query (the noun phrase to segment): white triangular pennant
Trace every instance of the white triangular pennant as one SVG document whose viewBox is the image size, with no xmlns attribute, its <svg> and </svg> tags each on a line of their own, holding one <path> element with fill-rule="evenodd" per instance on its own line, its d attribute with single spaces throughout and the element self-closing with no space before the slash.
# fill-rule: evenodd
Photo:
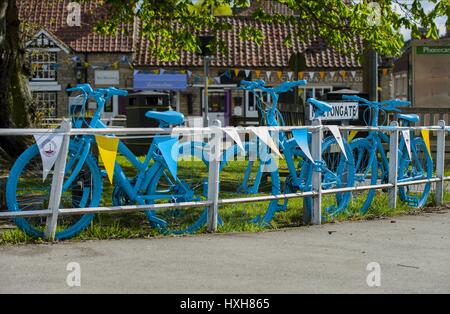
<svg viewBox="0 0 450 314">
<path fill-rule="evenodd" d="M 248 77 L 249 77 L 251 71 L 249 70 L 244 70 L 245 76 Z"/>
<path fill-rule="evenodd" d="M 266 71 L 266 76 L 267 80 L 270 80 L 271 75 L 271 71 Z"/>
<path fill-rule="evenodd" d="M 191 77 L 192 73 L 192 71 L 187 70 L 187 73 L 188 77 Z"/>
<path fill-rule="evenodd" d="M 216 76 L 215 78 L 214 76 L 214 81 L 218 84 L 220 84 L 221 80 L 220 76 Z"/>
<path fill-rule="evenodd" d="M 290 72 L 287 72 L 288 79 L 291 80 L 293 75 L 293 72 L 289 71 Z"/>
<path fill-rule="evenodd" d="M 280 157 L 282 157 L 282 156 L 278 149 L 269 132 L 267 127 L 263 126 L 259 127 L 248 127 L 248 129 L 252 131 L 260 140 L 268 146 Z"/>
<path fill-rule="evenodd" d="M 350 71 L 352 78 L 355 79 L 356 75 L 356 71 Z"/>
<path fill-rule="evenodd" d="M 162 68 L 160 68 L 160 72 L 159 73 L 160 75 L 165 73 L 167 71 Z"/>
<path fill-rule="evenodd" d="M 239 135 L 235 128 L 224 128 L 223 130 L 233 139 L 242 151 L 246 151 L 245 150 Z"/>
<path fill-rule="evenodd" d="M 333 79 L 335 75 L 336 72 L 334 71 L 330 71 L 332 72 L 329 72 L 331 79 Z"/>
<path fill-rule="evenodd" d="M 63 138 L 63 135 L 53 134 L 35 134 L 34 137 L 39 150 L 40 155 L 42 160 L 43 170 L 43 181 L 45 180 L 48 174 L 52 168 L 59 154 Z"/>
<path fill-rule="evenodd" d="M 407 148 L 408 154 L 410 159 L 412 158 L 411 151 L 410 133 L 410 131 L 408 130 L 402 130 L 402 134 L 404 139 L 405 144 Z"/>
<path fill-rule="evenodd" d="M 308 73 L 310 80 L 313 80 L 314 78 L 315 72 L 308 72 Z"/>
<path fill-rule="evenodd" d="M 340 148 L 346 159 L 347 160 L 348 160 L 345 149 L 341 133 L 340 134 L 339 128 L 335 125 L 329 125 L 327 126 L 335 138 Z"/>
</svg>

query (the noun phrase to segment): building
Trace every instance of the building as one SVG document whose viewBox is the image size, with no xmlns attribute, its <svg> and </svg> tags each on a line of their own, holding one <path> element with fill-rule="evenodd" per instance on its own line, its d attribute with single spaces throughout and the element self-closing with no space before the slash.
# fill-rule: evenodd
<svg viewBox="0 0 450 314">
<path fill-rule="evenodd" d="M 203 58 L 197 54 L 181 51 L 179 60 L 175 62 L 161 62 L 149 51 L 149 43 L 139 36 L 139 22 L 121 26 L 127 30 L 128 35 L 118 31 L 116 36 L 104 36 L 96 34 L 92 29 L 101 14 L 106 14 L 96 1 L 81 4 L 81 26 L 68 26 L 70 0 L 64 0 L 51 4 L 37 0 L 24 0 L 19 2 L 20 19 L 35 26 L 26 47 L 29 53 L 32 71 L 30 85 L 36 100 L 49 116 L 68 116 L 70 105 L 78 101 L 65 92 L 66 88 L 81 82 L 90 82 L 94 87 L 111 86 L 127 89 L 132 93 L 139 93 L 140 97 L 146 97 L 137 83 L 142 83 L 154 92 L 168 93 L 171 107 L 184 113 L 189 123 L 201 120 L 204 92 Z M 215 34 L 227 44 L 228 53 L 216 53 L 210 63 L 208 96 L 210 107 L 209 120 L 220 119 L 224 125 L 257 123 L 258 112 L 254 97 L 238 89 L 240 80 L 262 78 L 271 86 L 287 80 L 306 79 L 309 85 L 281 97 L 280 108 L 289 124 L 300 123 L 303 118 L 305 99 L 309 97 L 319 98 L 330 91 L 344 88 L 362 91 L 361 67 L 356 53 L 344 55 L 329 46 L 320 38 L 312 36 L 305 42 L 295 41 L 291 47 L 284 46 L 283 39 L 295 30 L 291 24 L 262 23 L 249 17 L 249 9 L 232 16 L 220 17 L 232 25 L 232 30 Z M 104 116 L 108 118 L 126 113 L 127 106 L 134 106 L 135 99 L 113 98 L 105 109 Z M 239 40 L 239 30 L 249 26 L 261 29 L 266 38 L 261 46 Z M 146 105 L 157 106 L 153 92 Z M 95 110 L 95 103 L 89 103 L 89 110 Z M 355 45 L 360 48 L 362 43 L 355 39 Z"/>
<path fill-rule="evenodd" d="M 70 0 L 54 1 L 26 0 L 18 2 L 19 15 L 22 22 L 27 22 L 26 42 L 25 47 L 27 51 L 31 69 L 30 88 L 38 105 L 44 115 L 51 117 L 58 117 L 69 116 L 69 106 L 75 101 L 65 89 L 78 83 L 89 82 L 95 87 L 114 86 L 127 89 L 133 87 L 133 71 L 130 65 L 132 59 L 133 47 L 132 37 L 119 32 L 114 36 L 102 36 L 92 31 L 92 27 L 98 19 L 98 15 L 106 13 L 94 2 L 81 4 L 81 26 L 68 26 Z M 116 97 L 105 107 L 104 117 L 109 118 L 124 113 L 125 103 L 119 104 L 120 100 Z M 124 26 L 132 34 L 133 26 Z M 93 108 L 94 104 L 90 103 L 88 108 Z"/>
<path fill-rule="evenodd" d="M 424 39 L 418 40 L 412 40 L 407 43 L 404 54 L 395 62 L 393 72 L 395 97 L 411 101 L 412 105 L 411 109 L 404 110 L 414 112 L 421 116 L 421 124 L 426 125 L 436 125 L 439 120 L 443 119 L 447 121 L 450 117 L 450 96 L 449 92 L 450 88 L 450 37 L 446 36 L 437 40 Z"/>
</svg>

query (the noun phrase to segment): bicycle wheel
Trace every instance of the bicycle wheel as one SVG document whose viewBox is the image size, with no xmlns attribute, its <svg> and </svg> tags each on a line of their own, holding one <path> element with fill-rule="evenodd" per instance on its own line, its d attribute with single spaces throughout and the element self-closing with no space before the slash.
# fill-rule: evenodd
<svg viewBox="0 0 450 314">
<path fill-rule="evenodd" d="M 147 196 L 154 196 L 158 200 L 146 202 L 149 204 L 172 202 L 173 203 L 197 201 L 207 200 L 208 178 L 208 154 L 204 152 L 209 148 L 205 144 L 198 142 L 186 142 L 180 146 L 180 152 L 177 164 L 177 179 L 173 177 L 167 167 L 163 162 L 159 162 L 155 165 L 159 168 L 152 180 L 147 191 Z M 206 223 L 207 217 L 207 207 L 192 206 L 188 207 L 178 207 L 145 212 L 152 225 L 158 229 L 161 233 L 170 234 L 175 234 L 192 233 L 198 230 Z"/>
<path fill-rule="evenodd" d="M 35 143 L 22 153 L 13 166 L 9 174 L 6 189 L 6 196 L 7 206 L 9 211 L 43 210 L 48 208 L 52 179 L 50 174 L 43 183 L 42 178 L 42 162 L 38 148 Z M 102 192 L 102 185 L 100 172 L 96 162 L 89 153 L 81 166 L 81 170 L 77 173 L 72 183 L 68 184 L 67 180 L 78 163 L 80 150 L 78 145 L 71 142 L 68 153 L 67 162 L 64 178 L 64 188 L 62 192 L 60 206 L 62 208 L 77 208 L 94 207 L 99 205 Z M 58 227 L 55 238 L 59 240 L 71 237 L 85 228 L 93 220 L 94 214 L 85 214 L 81 216 L 59 216 L 58 221 Z M 15 222 L 18 227 L 29 235 L 35 237 L 44 237 L 46 217 L 38 217 L 34 218 L 15 218 Z"/>
<path fill-rule="evenodd" d="M 243 142 L 244 152 L 236 145 L 232 146 L 225 151 L 223 160 L 221 166 L 221 185 L 220 198 L 233 198 L 280 194 L 280 181 L 278 165 L 274 157 L 269 154 L 265 145 L 255 141 Z M 231 223 L 254 223 L 260 225 L 269 225 L 276 212 L 286 208 L 279 205 L 277 200 L 269 201 L 228 205 L 222 208 L 222 218 Z"/>
<path fill-rule="evenodd" d="M 432 159 L 422 138 L 417 137 L 412 139 L 411 144 L 411 152 L 412 158 L 409 158 L 406 146 L 402 150 L 399 160 L 399 165 L 398 182 L 407 182 L 417 180 L 432 178 L 433 164 Z M 431 187 L 431 183 L 425 183 L 421 184 L 416 184 L 405 186 L 399 186 L 399 195 L 401 200 L 408 203 L 411 207 L 423 207 L 426 203 Z"/>
<path fill-rule="evenodd" d="M 348 143 L 344 142 L 344 150 L 345 148 L 347 159 L 341 150 L 336 140 L 333 136 L 331 136 L 324 139 L 322 147 L 322 159 L 324 163 L 322 170 L 322 190 L 335 189 L 350 187 L 353 187 L 355 176 L 354 162 L 351 148 Z M 345 210 L 351 198 L 351 192 L 341 192 L 337 193 L 322 194 L 322 205 L 324 218 L 331 218 L 336 215 Z"/>
<path fill-rule="evenodd" d="M 355 187 L 361 186 L 376 185 L 379 176 L 378 161 L 376 154 L 376 150 L 374 150 L 371 143 L 366 138 L 358 138 L 353 140 L 350 144 L 351 149 L 354 161 L 355 174 L 354 185 Z M 376 190 L 361 190 L 352 192 L 352 198 L 349 206 L 350 210 L 364 214 L 368 211 L 376 193 Z"/>
</svg>

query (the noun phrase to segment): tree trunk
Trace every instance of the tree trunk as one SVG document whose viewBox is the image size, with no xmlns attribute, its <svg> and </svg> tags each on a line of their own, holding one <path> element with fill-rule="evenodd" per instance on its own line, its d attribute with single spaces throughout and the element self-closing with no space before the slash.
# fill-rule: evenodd
<svg viewBox="0 0 450 314">
<path fill-rule="evenodd" d="M 0 0 L 0 128 L 24 128 L 30 126 L 30 120 L 32 99 L 27 82 L 28 80 L 25 59 L 25 51 L 20 34 L 20 23 L 16 4 L 16 0 Z M 9 159 L 19 154 L 25 149 L 27 141 L 25 137 L 10 137 L 0 136 L 0 159 Z"/>
</svg>

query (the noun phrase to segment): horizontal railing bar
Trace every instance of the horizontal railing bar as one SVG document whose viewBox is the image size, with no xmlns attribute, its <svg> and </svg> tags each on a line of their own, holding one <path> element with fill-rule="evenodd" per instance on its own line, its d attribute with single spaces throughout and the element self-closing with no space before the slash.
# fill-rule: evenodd
<svg viewBox="0 0 450 314">
<path fill-rule="evenodd" d="M 367 190 L 378 189 L 390 188 L 394 185 L 390 183 L 385 183 L 387 184 L 381 184 L 366 186 L 357 186 L 341 188 L 331 189 L 322 190 L 322 194 L 328 194 L 339 193 L 357 191 Z"/>
<path fill-rule="evenodd" d="M 59 212 L 60 215 L 78 214 L 82 214 L 96 212 L 96 213 L 113 212 L 118 212 L 116 211 L 125 212 L 140 211 L 149 210 L 151 211 L 163 209 L 177 208 L 188 207 L 194 207 L 207 206 L 213 203 L 210 201 L 198 201 L 194 202 L 168 203 L 151 204 L 145 205 L 131 205 L 121 206 L 101 207 L 79 208 L 68 208 L 60 209 Z"/>
<path fill-rule="evenodd" d="M 398 186 L 405 186 L 409 185 L 418 184 L 431 183 L 441 181 L 441 179 L 439 178 L 429 178 L 427 179 L 423 179 L 411 181 L 398 182 L 397 185 Z"/>
<path fill-rule="evenodd" d="M 112 127 L 99 129 L 93 128 L 74 128 L 68 133 L 71 135 L 98 135 L 115 134 L 119 135 L 134 134 L 181 134 L 197 132 L 202 132 L 206 134 L 212 132 L 213 128 L 195 128 L 187 127 L 165 128 L 134 128 Z M 389 132 L 395 130 L 430 130 L 435 131 L 442 130 L 442 128 L 438 126 L 424 126 L 402 127 L 390 127 L 350 126 L 338 126 L 340 130 L 367 131 L 376 131 Z M 49 129 L 41 128 L 39 129 L 0 129 L 0 136 L 22 136 L 40 134 L 49 134 L 54 133 L 62 135 L 67 134 L 57 129 Z M 266 127 L 270 131 L 290 131 L 294 129 L 305 129 L 312 130 L 322 127 L 320 126 L 280 126 L 278 127 Z M 250 129 L 248 127 L 242 128 L 238 127 L 234 129 L 239 133 L 249 133 Z M 323 125 L 323 129 L 328 129 L 328 125 Z M 225 130 L 230 128 L 226 127 L 220 129 Z M 450 131 L 450 129 L 446 127 L 445 131 Z"/>
<path fill-rule="evenodd" d="M 224 205 L 237 203 L 241 203 L 256 202 L 272 200 L 287 199 L 301 197 L 305 197 L 317 195 L 317 192 L 308 191 L 308 192 L 291 193 L 287 194 L 270 195 L 251 197 L 238 198 L 224 199 L 218 201 L 219 205 Z"/>
<path fill-rule="evenodd" d="M 0 218 L 5 218 L 24 217 L 32 217 L 47 216 L 51 214 L 53 212 L 50 210 L 31 210 L 29 211 L 14 211 L 0 212 Z"/>
</svg>

